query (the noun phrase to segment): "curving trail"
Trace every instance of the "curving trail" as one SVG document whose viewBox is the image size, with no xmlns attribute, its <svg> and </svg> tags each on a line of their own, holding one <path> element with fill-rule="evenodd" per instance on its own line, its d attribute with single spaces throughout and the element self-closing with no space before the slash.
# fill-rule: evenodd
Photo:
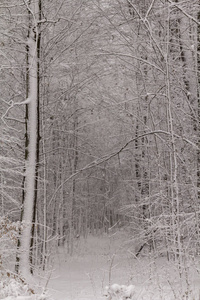
<svg viewBox="0 0 200 300">
<path fill-rule="evenodd" d="M 166 300 L 185 299 L 185 294 L 188 290 L 188 286 L 183 281 L 181 282 L 178 273 L 177 265 L 173 261 L 169 262 L 165 257 L 155 257 L 150 254 L 145 256 L 145 252 L 141 253 L 140 257 L 136 258 L 133 254 L 135 250 L 130 243 L 124 243 L 128 240 L 124 233 L 119 233 L 110 237 L 106 236 L 90 237 L 86 241 L 82 240 L 77 245 L 75 254 L 70 258 L 65 248 L 60 248 L 55 257 L 54 272 L 48 284 L 48 288 L 53 300 L 107 300 L 103 295 L 106 286 L 110 284 L 114 284 L 114 286 L 131 285 L 135 285 L 135 293 L 130 300 Z M 200 292 L 199 285 L 199 276 L 192 264 L 188 270 L 190 283 L 189 290 L 191 294 L 187 299 L 190 300 L 199 299 Z M 112 300 L 121 300 L 120 297 L 112 297 Z"/>
<path fill-rule="evenodd" d="M 82 241 L 82 245 L 78 245 L 78 253 L 71 257 L 68 256 L 65 249 L 60 249 L 59 253 L 57 253 L 57 257 L 55 265 L 55 271 L 51 277 L 48 286 L 49 291 L 53 299 L 58 300 L 98 300 L 106 299 L 103 295 L 105 287 L 109 282 L 109 275 L 111 278 L 112 283 L 116 281 L 118 282 L 125 283 L 130 282 L 130 273 L 127 271 L 130 265 L 127 256 L 121 248 L 122 240 L 116 238 L 102 237 L 90 237 L 86 242 Z"/>
</svg>

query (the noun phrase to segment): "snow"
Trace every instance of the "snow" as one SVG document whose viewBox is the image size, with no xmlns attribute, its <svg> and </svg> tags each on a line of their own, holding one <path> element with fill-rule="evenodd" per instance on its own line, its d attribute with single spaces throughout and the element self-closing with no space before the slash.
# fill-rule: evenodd
<svg viewBox="0 0 200 300">
<path fill-rule="evenodd" d="M 125 244 L 126 236 L 122 233 L 112 237 L 89 237 L 86 242 L 82 241 L 77 247 L 77 252 L 74 256 L 69 257 L 65 248 L 59 249 L 56 256 L 57 258 L 54 265 L 55 270 L 48 284 L 48 289 L 53 299 L 58 300 L 121 300 L 125 299 L 140 300 L 182 300 L 186 299 L 191 300 L 199 300 L 200 287 L 198 273 L 192 264 L 188 268 L 188 277 L 189 287 L 185 282 L 179 279 L 178 269 L 175 263 L 167 261 L 166 257 L 160 257 L 156 258 L 143 255 L 139 258 L 135 258 L 131 253 L 130 248 Z M 120 293 L 111 294 L 112 298 L 108 298 L 105 293 L 107 285 L 107 292 L 110 288 L 114 290 L 120 289 Z M 191 297 L 187 296 L 190 292 Z"/>
<path fill-rule="evenodd" d="M 180 279 L 178 275 L 178 269 L 175 263 L 167 261 L 166 257 L 154 257 L 150 255 L 146 256 L 144 252 L 140 257 L 136 258 L 132 255 L 134 249 L 124 242 L 127 240 L 126 234 L 120 233 L 112 237 L 106 236 L 92 237 L 91 235 L 86 241 L 81 237 L 75 246 L 75 252 L 72 257 L 68 255 L 66 247 L 55 248 L 55 252 L 50 263 L 52 270 L 45 278 L 42 272 L 35 277 L 34 290 L 38 290 L 39 285 L 43 289 L 47 285 L 48 295 L 44 294 L 38 292 L 38 295 L 32 295 L 25 293 L 23 297 L 18 293 L 11 296 L 7 294 L 4 298 L 0 295 L 0 299 L 9 300 L 102 300 L 185 300 L 199 300 L 200 290 L 200 279 L 198 274 L 199 266 L 198 260 L 186 266 L 188 277 L 186 281 Z"/>
<path fill-rule="evenodd" d="M 104 296 L 105 294 L 106 299 L 110 300 L 114 298 L 121 299 L 133 299 L 134 297 L 135 291 L 135 287 L 134 285 L 130 285 L 126 286 L 126 285 L 113 284 L 109 287 L 110 286 L 106 286 Z"/>
<path fill-rule="evenodd" d="M 9 296 L 3 299 L 4 300 L 41 300 L 39 299 L 43 300 L 42 299 L 41 297 L 40 299 L 38 295 L 34 295 L 30 296 L 16 296 L 18 297 L 14 296 Z"/>
<path fill-rule="evenodd" d="M 48 298 L 48 296 L 44 294 L 46 293 L 37 294 L 33 294 L 30 290 L 27 284 L 26 284 L 18 279 L 20 278 L 10 278 L 10 276 L 5 279 L 5 275 L 4 277 L 3 274 L 0 274 L 2 279 L 0 283 L 0 299 L 7 300 L 47 300 Z"/>
<path fill-rule="evenodd" d="M 30 35 L 32 36 L 28 39 L 30 40 L 29 47 L 29 58 L 28 62 L 29 70 L 29 95 L 28 99 L 29 103 L 29 137 L 28 154 L 28 158 L 26 161 L 26 171 L 25 192 L 24 209 L 23 214 L 23 218 L 24 226 L 22 231 L 21 242 L 20 268 L 22 273 L 24 277 L 28 277 L 29 273 L 29 251 L 31 232 L 32 225 L 31 222 L 33 213 L 35 186 L 36 158 L 37 131 L 37 93 L 38 89 L 37 87 L 38 83 L 37 81 L 38 77 L 37 70 L 37 58 L 36 53 L 37 43 L 34 39 L 34 34 L 31 30 Z"/>
</svg>

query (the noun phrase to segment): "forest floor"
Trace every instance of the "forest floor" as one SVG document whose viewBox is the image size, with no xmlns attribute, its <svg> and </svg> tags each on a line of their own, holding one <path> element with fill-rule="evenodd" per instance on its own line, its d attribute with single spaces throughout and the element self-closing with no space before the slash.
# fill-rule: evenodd
<svg viewBox="0 0 200 300">
<path fill-rule="evenodd" d="M 170 262 L 164 257 L 160 258 L 148 257 L 143 254 L 137 258 L 134 255 L 134 249 L 131 248 L 130 244 L 126 244 L 126 236 L 122 233 L 118 233 L 110 236 L 89 237 L 85 240 L 78 239 L 75 248 L 75 252 L 73 256 L 68 256 L 66 247 L 61 247 L 56 251 L 54 262 L 52 261 L 53 270 L 47 285 L 48 291 L 52 299 L 59 300 L 102 300 L 107 298 L 103 295 L 106 286 L 110 284 L 128 285 L 132 284 L 135 285 L 135 291 L 134 300 L 173 300 L 177 299 L 182 300 L 200 300 L 200 278 L 198 274 L 199 266 L 197 262 L 186 266 L 186 278 L 183 274 L 181 280 L 175 262 Z M 41 279 L 39 284 L 44 285 L 44 280 Z"/>
</svg>

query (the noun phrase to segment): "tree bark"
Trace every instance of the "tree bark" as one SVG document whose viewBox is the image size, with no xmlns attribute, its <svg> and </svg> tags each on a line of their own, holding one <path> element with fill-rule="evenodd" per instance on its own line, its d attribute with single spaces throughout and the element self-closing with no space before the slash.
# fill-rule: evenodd
<svg viewBox="0 0 200 300">
<path fill-rule="evenodd" d="M 34 241 L 35 227 L 36 217 L 37 205 L 38 189 L 38 185 L 39 165 L 40 143 L 40 108 L 39 104 L 40 100 L 40 54 L 41 38 L 40 25 L 38 25 L 38 35 L 36 43 L 37 45 L 37 52 L 36 50 L 37 58 L 37 114 L 36 119 L 37 117 L 36 140 L 36 166 L 35 175 L 36 173 L 35 180 L 34 203 L 33 208 L 32 228 L 31 233 L 30 252 L 31 250 L 30 257 L 30 262 L 32 266 L 33 260 L 33 251 Z M 38 5 L 39 13 L 38 18 L 40 22 L 41 19 L 41 0 L 38 0 Z M 31 273 L 33 273 L 32 267 L 31 269 Z"/>
<path fill-rule="evenodd" d="M 30 35 L 27 42 L 29 48 L 28 57 L 28 66 L 29 70 L 28 85 L 29 86 L 27 102 L 28 104 L 28 133 L 29 137 L 28 152 L 26 163 L 25 186 L 25 193 L 23 213 L 23 228 L 21 238 L 21 251 L 19 268 L 21 272 L 22 276 L 27 277 L 30 272 L 30 248 L 33 216 L 35 193 L 36 167 L 37 157 L 37 130 L 38 125 L 37 122 L 37 118 L 38 78 L 37 51 L 38 29 L 36 20 L 38 11 L 38 1 L 27 3 L 27 8 L 31 15 Z"/>
<path fill-rule="evenodd" d="M 197 136 L 198 142 L 197 140 L 198 148 L 200 148 L 200 26 L 198 23 L 197 28 L 197 113 L 198 119 L 197 132 Z M 197 153 L 197 187 L 198 199 L 198 203 L 200 200 L 200 150 L 198 150 Z M 197 18 L 200 24 L 200 12 L 198 12 L 197 17 Z"/>
</svg>

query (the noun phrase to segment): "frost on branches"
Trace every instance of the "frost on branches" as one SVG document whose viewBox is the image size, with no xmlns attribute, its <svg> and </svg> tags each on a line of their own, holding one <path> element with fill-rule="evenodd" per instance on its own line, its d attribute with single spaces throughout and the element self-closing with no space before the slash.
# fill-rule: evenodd
<svg viewBox="0 0 200 300">
<path fill-rule="evenodd" d="M 107 300 L 124 300 L 129 299 L 134 300 L 135 290 L 135 286 L 133 285 L 127 285 L 129 286 L 123 285 L 114 284 L 109 287 L 107 286 L 105 287 L 105 291 L 104 296 L 105 296 Z"/>
<path fill-rule="evenodd" d="M 33 289 L 31 289 L 27 283 L 20 276 L 15 274 L 11 272 L 7 272 L 0 270 L 0 279 L 1 277 L 0 284 L 0 299 L 3 300 L 51 300 L 50 298 L 45 292 L 41 294 L 36 294 Z"/>
<path fill-rule="evenodd" d="M 22 228 L 21 223 L 22 222 L 13 222 L 7 218 L 5 217 L 1 217 L 0 220 L 0 268 L 1 270 L 2 266 L 5 262 L 5 261 L 10 259 L 10 255 L 11 257 L 14 251 L 15 254 L 15 249 L 16 247 L 19 234 L 19 230 Z"/>
<path fill-rule="evenodd" d="M 29 289 L 28 285 L 26 284 L 25 283 L 20 277 L 9 272 L 1 272 L 0 277 L 1 275 L 0 290 L 0 299 L 12 299 L 12 296 L 15 300 L 19 296 L 30 296 L 34 293 L 33 290 Z"/>
<path fill-rule="evenodd" d="M 13 252 L 15 253 L 16 245 L 17 247 L 17 242 L 19 235 L 19 231 L 22 230 L 23 226 L 20 222 L 13 222 L 5 217 L 0 217 L 0 299 L 3 300 L 51 300 L 45 293 L 40 294 L 36 294 L 33 289 L 29 287 L 29 286 L 23 278 L 17 274 L 14 273 L 7 270 L 7 261 L 12 260 Z"/>
</svg>

